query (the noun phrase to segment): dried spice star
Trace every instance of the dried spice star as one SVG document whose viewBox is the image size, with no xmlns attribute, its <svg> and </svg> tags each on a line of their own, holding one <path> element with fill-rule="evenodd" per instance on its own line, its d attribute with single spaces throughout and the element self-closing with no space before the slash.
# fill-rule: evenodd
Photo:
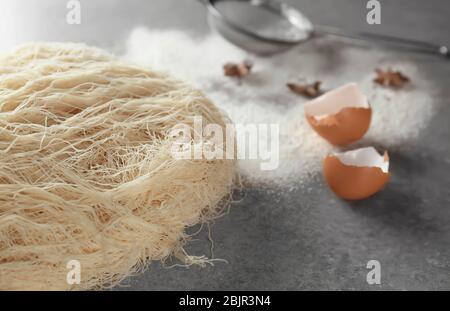
<svg viewBox="0 0 450 311">
<path fill-rule="evenodd" d="M 321 83 L 320 81 L 316 81 L 316 82 L 310 84 L 292 83 L 287 83 L 287 87 L 293 92 L 300 95 L 310 98 L 314 98 L 322 94 L 322 90 L 320 88 Z"/>
<path fill-rule="evenodd" d="M 250 73 L 253 66 L 253 62 L 246 60 L 244 62 L 240 63 L 236 63 L 230 62 L 226 63 L 223 67 L 224 75 L 227 76 L 241 78 L 246 76 Z"/>
<path fill-rule="evenodd" d="M 385 70 L 379 69 L 377 68 L 375 71 L 377 75 L 377 76 L 373 81 L 378 84 L 387 87 L 397 88 L 397 89 L 401 88 L 407 83 L 410 81 L 409 77 L 408 77 L 401 72 L 399 71 L 394 71 L 390 69 Z"/>
</svg>

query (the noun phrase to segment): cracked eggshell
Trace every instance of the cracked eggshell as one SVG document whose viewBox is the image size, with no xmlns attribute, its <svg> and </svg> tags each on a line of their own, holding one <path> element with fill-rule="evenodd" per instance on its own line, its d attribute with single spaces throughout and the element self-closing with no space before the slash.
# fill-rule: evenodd
<svg viewBox="0 0 450 311">
<path fill-rule="evenodd" d="M 349 200 L 357 200 L 364 199 L 371 196 L 381 190 L 388 182 L 390 178 L 389 167 L 389 158 L 386 151 L 382 156 L 372 147 L 368 147 L 340 153 L 332 154 L 326 157 L 323 164 L 323 169 L 325 180 L 333 192 L 341 198 Z"/>
<path fill-rule="evenodd" d="M 365 95 L 363 95 L 355 83 L 350 83 L 326 93 L 319 97 L 305 104 L 304 109 L 307 120 L 314 130 L 321 136 L 333 145 L 343 146 L 354 142 L 362 138 L 369 128 L 371 120 L 372 111 Z"/>
</svg>

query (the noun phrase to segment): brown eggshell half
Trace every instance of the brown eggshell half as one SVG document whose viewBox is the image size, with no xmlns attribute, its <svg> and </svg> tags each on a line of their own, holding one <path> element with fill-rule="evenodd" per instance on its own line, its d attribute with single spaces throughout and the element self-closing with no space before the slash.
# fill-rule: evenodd
<svg viewBox="0 0 450 311">
<path fill-rule="evenodd" d="M 319 119 L 307 114 L 306 117 L 309 123 L 318 134 L 332 144 L 340 146 L 347 145 L 356 141 L 362 138 L 368 130 L 370 125 L 372 112 L 371 108 L 362 108 L 350 107 L 340 110 L 338 113 Z"/>
<path fill-rule="evenodd" d="M 383 172 L 379 167 L 362 167 L 346 165 L 342 163 L 338 157 L 330 155 L 325 158 L 323 165 L 324 176 L 327 183 L 334 193 L 341 198 L 348 200 L 358 200 L 367 198 L 373 195 L 382 189 L 388 182 L 391 174 Z M 387 159 L 387 154 L 385 154 L 385 158 Z"/>
</svg>

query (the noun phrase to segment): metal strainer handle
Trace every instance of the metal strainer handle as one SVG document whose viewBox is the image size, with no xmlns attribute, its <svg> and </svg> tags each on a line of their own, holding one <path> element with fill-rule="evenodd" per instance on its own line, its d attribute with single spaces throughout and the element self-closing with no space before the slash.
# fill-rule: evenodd
<svg viewBox="0 0 450 311">
<path fill-rule="evenodd" d="M 397 48 L 420 53 L 437 54 L 449 58 L 450 54 L 449 48 L 447 46 L 411 39 L 402 38 L 366 32 L 359 32 L 351 33 L 337 28 L 319 25 L 314 25 L 314 32 L 317 34 L 322 34 L 338 36 L 356 40 L 367 41 L 378 44 L 391 46 Z"/>
</svg>

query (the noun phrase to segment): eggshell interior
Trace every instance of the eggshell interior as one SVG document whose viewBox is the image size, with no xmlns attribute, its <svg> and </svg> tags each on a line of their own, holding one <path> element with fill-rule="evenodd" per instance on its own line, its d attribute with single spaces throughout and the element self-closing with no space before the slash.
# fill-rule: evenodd
<svg viewBox="0 0 450 311">
<path fill-rule="evenodd" d="M 389 169 L 389 159 L 386 152 L 382 157 L 373 147 L 369 147 L 351 151 L 344 153 L 330 155 L 325 158 L 324 163 L 324 176 L 327 183 L 335 194 L 343 199 L 352 200 L 357 200 L 364 199 L 373 195 L 382 189 L 388 182 L 390 178 Z"/>
<path fill-rule="evenodd" d="M 349 166 L 366 167 L 377 167 L 381 169 L 384 173 L 388 173 L 389 169 L 389 159 L 386 151 L 383 156 L 378 153 L 374 147 L 365 147 L 363 148 L 357 149 L 341 153 L 336 153 L 335 156 L 339 158 L 342 163 Z"/>
<path fill-rule="evenodd" d="M 304 109 L 308 122 L 317 133 L 332 144 L 342 146 L 352 143 L 362 138 L 370 126 L 372 111 L 365 96 L 359 90 L 355 83 L 350 83 L 327 93 L 312 101 L 305 104 Z"/>
<path fill-rule="evenodd" d="M 327 117 L 338 113 L 345 108 L 370 108 L 366 97 L 359 89 L 356 83 L 349 83 L 326 93 L 315 99 L 305 104 L 304 109 L 306 114 L 313 117 L 318 121 Z"/>
</svg>

